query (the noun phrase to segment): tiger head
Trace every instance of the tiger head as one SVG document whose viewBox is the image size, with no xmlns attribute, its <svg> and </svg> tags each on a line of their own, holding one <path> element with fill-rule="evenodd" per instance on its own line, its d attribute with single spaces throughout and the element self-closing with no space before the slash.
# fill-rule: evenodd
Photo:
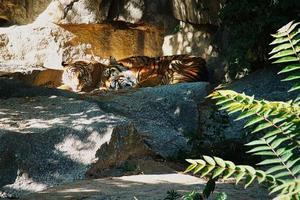
<svg viewBox="0 0 300 200">
<path fill-rule="evenodd" d="M 103 73 L 102 76 L 103 83 L 107 89 L 112 90 L 116 90 L 121 89 L 134 87 L 136 84 L 136 79 L 132 72 L 126 67 L 121 63 L 119 63 L 112 57 L 110 57 L 110 63 L 106 68 Z"/>
<path fill-rule="evenodd" d="M 62 80 L 63 84 L 69 87 L 75 92 L 83 91 L 84 89 L 89 87 L 93 84 L 92 73 L 94 69 L 94 65 L 92 62 L 82 61 L 74 61 L 76 62 L 67 63 L 63 62 L 62 64 L 63 68 Z"/>
</svg>

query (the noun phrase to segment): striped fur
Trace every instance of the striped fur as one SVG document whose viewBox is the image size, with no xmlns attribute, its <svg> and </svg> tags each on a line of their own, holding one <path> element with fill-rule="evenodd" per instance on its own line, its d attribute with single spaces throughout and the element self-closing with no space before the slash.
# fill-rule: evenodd
<svg viewBox="0 0 300 200">
<path fill-rule="evenodd" d="M 119 65 L 129 69 L 132 73 L 135 78 L 131 78 L 130 77 L 131 82 L 134 79 L 137 83 L 136 87 L 144 87 L 162 85 L 181 83 L 185 82 L 206 81 L 208 80 L 208 74 L 205 61 L 202 58 L 188 55 L 176 55 L 172 56 L 152 57 L 143 56 L 139 56 L 131 57 L 117 61 Z M 122 80 L 129 78 L 121 74 L 119 75 Z M 114 79 L 115 83 L 118 80 Z"/>
<path fill-rule="evenodd" d="M 88 91 L 90 91 L 100 86 L 101 85 L 102 75 L 105 68 L 106 67 L 102 64 L 97 62 L 91 61 L 93 62 L 79 60 L 74 62 L 68 63 L 61 63 L 64 67 L 62 78 L 63 85 L 59 88 L 67 88 L 75 92 Z"/>
</svg>

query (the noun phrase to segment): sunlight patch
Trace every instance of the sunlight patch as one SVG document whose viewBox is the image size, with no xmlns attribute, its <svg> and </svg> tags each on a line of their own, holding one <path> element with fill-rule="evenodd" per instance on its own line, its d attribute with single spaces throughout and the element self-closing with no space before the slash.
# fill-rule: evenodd
<svg viewBox="0 0 300 200">
<path fill-rule="evenodd" d="M 68 135 L 62 142 L 55 145 L 55 149 L 59 152 L 77 162 L 88 165 L 95 161 L 95 154 L 98 149 L 105 143 L 109 142 L 113 131 L 113 127 L 108 127 L 106 132 L 102 134 L 100 134 L 96 131 L 94 131 L 90 134 L 88 138 L 84 139 L 80 139 L 78 136 L 74 135 Z"/>
</svg>

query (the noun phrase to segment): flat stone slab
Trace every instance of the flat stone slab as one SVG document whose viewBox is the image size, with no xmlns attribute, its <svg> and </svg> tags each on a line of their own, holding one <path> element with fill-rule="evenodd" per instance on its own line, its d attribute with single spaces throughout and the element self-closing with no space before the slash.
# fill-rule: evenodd
<svg viewBox="0 0 300 200">
<path fill-rule="evenodd" d="M 71 199 L 82 200 L 80 199 L 89 200 L 115 200 L 119 199 L 126 200 L 131 200 L 135 199 L 142 200 L 163 200 L 167 195 L 167 191 L 174 190 L 180 194 L 184 194 L 193 190 L 202 191 L 206 182 L 205 180 L 188 175 L 172 173 L 174 174 L 144 175 L 125 176 L 117 178 L 111 178 L 88 180 L 80 181 L 62 185 L 43 191 L 36 193 L 30 194 L 20 199 L 23 200 L 64 200 Z M 244 200 L 267 199 L 267 192 L 255 185 L 246 190 L 244 189 L 242 185 L 235 185 L 230 180 L 226 183 L 219 182 L 216 187 L 216 192 L 212 195 L 215 196 L 220 192 L 226 192 L 229 198 L 233 200 Z"/>
</svg>

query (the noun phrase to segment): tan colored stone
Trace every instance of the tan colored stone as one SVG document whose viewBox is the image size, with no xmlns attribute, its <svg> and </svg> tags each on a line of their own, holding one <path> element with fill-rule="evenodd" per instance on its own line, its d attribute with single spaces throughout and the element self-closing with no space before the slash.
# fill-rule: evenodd
<svg viewBox="0 0 300 200">
<path fill-rule="evenodd" d="M 30 194 L 20 199 L 27 200 L 56 200 L 79 199 L 99 200 L 102 199 L 115 199 L 130 200 L 134 199 L 143 200 L 161 200 L 167 197 L 167 191 L 173 190 L 182 195 L 183 195 L 194 190 L 200 193 L 204 188 L 206 180 L 187 175 L 174 173 L 172 174 L 157 174 L 145 175 L 125 176 L 117 178 L 110 178 L 91 180 L 79 181 L 54 187 L 41 192 Z M 216 184 L 216 188 L 212 196 L 213 200 L 219 192 L 224 192 L 227 194 L 229 199 L 240 200 L 245 200 L 268 199 L 266 190 L 255 185 L 244 190 L 242 185 L 234 185 L 233 180 L 228 180 L 225 182 L 219 182 Z"/>
<path fill-rule="evenodd" d="M 125 58 L 131 56 L 142 55 L 151 56 L 153 57 L 162 55 L 161 47 L 163 42 L 163 32 L 161 29 L 151 25 L 131 25 L 124 23 L 114 22 L 111 24 L 101 24 L 79 25 L 59 25 L 64 29 L 72 33 L 76 36 L 71 40 L 69 44 L 73 46 L 77 45 L 81 43 L 91 44 L 91 49 L 95 55 L 106 58 L 113 56 L 117 59 Z M 88 53 L 92 53 L 89 50 Z"/>
<path fill-rule="evenodd" d="M 2 0 L 0 6 L 0 18 L 6 18 L 7 20 L 17 24 L 25 24 L 33 22 L 39 14 L 43 12 L 47 7 L 52 0 Z"/>
<path fill-rule="evenodd" d="M 57 25 L 49 23 L 45 26 L 36 23 L 30 25 L 4 28 L 0 28 L 0 72 L 28 72 L 38 68 L 62 69 L 61 62 L 71 60 L 82 59 L 91 60 L 93 53 L 100 62 L 102 60 L 98 57 L 105 58 L 112 56 L 118 59 L 136 55 L 157 56 L 162 54 L 161 48 L 163 41 L 162 30 L 154 26 L 146 25 L 129 25 L 125 23 L 101 24 L 64 25 Z"/>
</svg>

